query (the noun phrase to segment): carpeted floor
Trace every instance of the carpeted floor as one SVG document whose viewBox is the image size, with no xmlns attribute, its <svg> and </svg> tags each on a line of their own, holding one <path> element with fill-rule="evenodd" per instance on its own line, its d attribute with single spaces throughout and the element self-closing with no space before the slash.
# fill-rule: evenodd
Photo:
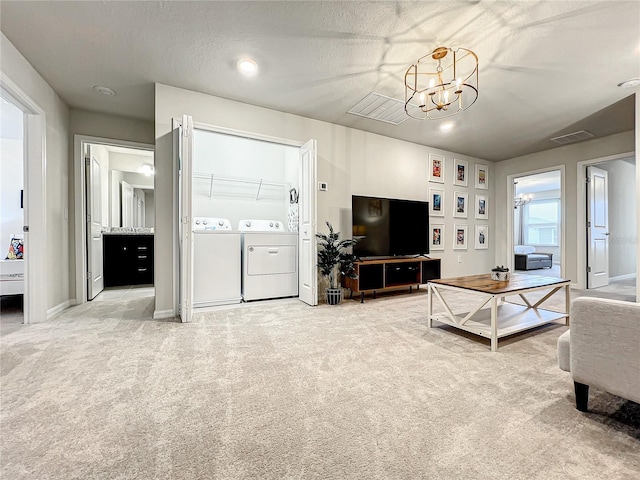
<svg viewBox="0 0 640 480">
<path fill-rule="evenodd" d="M 363 303 L 349 300 L 338 306 L 308 307 L 295 300 L 261 303 L 197 314 L 192 324 L 152 321 L 153 298 L 97 302 L 70 308 L 51 321 L 4 331 L 1 340 L 1 477 L 8 479 L 249 479 L 260 478 L 383 479 L 637 479 L 640 475 L 640 406 L 600 391 L 592 391 L 588 415 L 575 410 L 571 377 L 556 366 L 556 340 L 567 327 L 557 324 L 503 340 L 497 353 L 489 352 L 488 341 L 443 327 L 427 329 L 425 292 L 408 295 L 388 295 Z M 465 299 L 460 297 L 455 304 L 464 307 Z"/>
</svg>

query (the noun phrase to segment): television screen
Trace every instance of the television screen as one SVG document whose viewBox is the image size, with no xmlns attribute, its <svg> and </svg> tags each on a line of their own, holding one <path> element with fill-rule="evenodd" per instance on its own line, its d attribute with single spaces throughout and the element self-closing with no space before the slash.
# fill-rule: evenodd
<svg viewBox="0 0 640 480">
<path fill-rule="evenodd" d="M 421 255 L 429 253 L 429 229 L 428 206 L 427 202 L 383 198 L 353 195 L 352 200 L 352 228 L 353 238 L 358 241 L 354 248 L 354 254 L 360 257 L 399 256 Z"/>
</svg>

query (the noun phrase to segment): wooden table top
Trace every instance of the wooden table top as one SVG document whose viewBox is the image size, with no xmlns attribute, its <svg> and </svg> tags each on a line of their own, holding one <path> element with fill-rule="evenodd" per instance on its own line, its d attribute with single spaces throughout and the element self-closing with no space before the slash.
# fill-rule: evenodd
<svg viewBox="0 0 640 480">
<path fill-rule="evenodd" d="M 560 278 L 532 275 L 512 273 L 510 280 L 505 282 L 497 281 L 491 279 L 491 274 L 486 274 L 440 279 L 431 280 L 430 283 L 438 284 L 476 291 L 489 294 L 499 294 L 514 293 L 523 290 L 558 285 L 569 284 L 570 280 Z"/>
</svg>

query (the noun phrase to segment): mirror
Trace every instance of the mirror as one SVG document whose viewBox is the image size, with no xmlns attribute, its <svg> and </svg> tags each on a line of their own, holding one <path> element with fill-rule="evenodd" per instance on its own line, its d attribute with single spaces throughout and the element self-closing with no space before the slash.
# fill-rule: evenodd
<svg viewBox="0 0 640 480">
<path fill-rule="evenodd" d="M 119 227 L 134 228 L 143 227 L 147 228 L 154 227 L 154 210 L 155 206 L 154 183 L 154 176 L 141 173 L 118 170 L 109 170 L 110 200 L 110 206 L 109 211 L 110 227 Z"/>
</svg>

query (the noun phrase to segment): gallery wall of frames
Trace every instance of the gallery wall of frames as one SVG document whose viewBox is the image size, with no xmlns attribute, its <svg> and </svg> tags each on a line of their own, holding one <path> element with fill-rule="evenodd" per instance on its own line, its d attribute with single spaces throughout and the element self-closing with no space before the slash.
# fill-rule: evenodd
<svg viewBox="0 0 640 480">
<path fill-rule="evenodd" d="M 489 222 L 490 203 L 489 190 L 489 166 L 477 163 L 470 166 L 468 161 L 433 153 L 429 153 L 429 185 L 430 248 L 431 252 L 451 250 L 488 250 L 490 241 Z"/>
</svg>

